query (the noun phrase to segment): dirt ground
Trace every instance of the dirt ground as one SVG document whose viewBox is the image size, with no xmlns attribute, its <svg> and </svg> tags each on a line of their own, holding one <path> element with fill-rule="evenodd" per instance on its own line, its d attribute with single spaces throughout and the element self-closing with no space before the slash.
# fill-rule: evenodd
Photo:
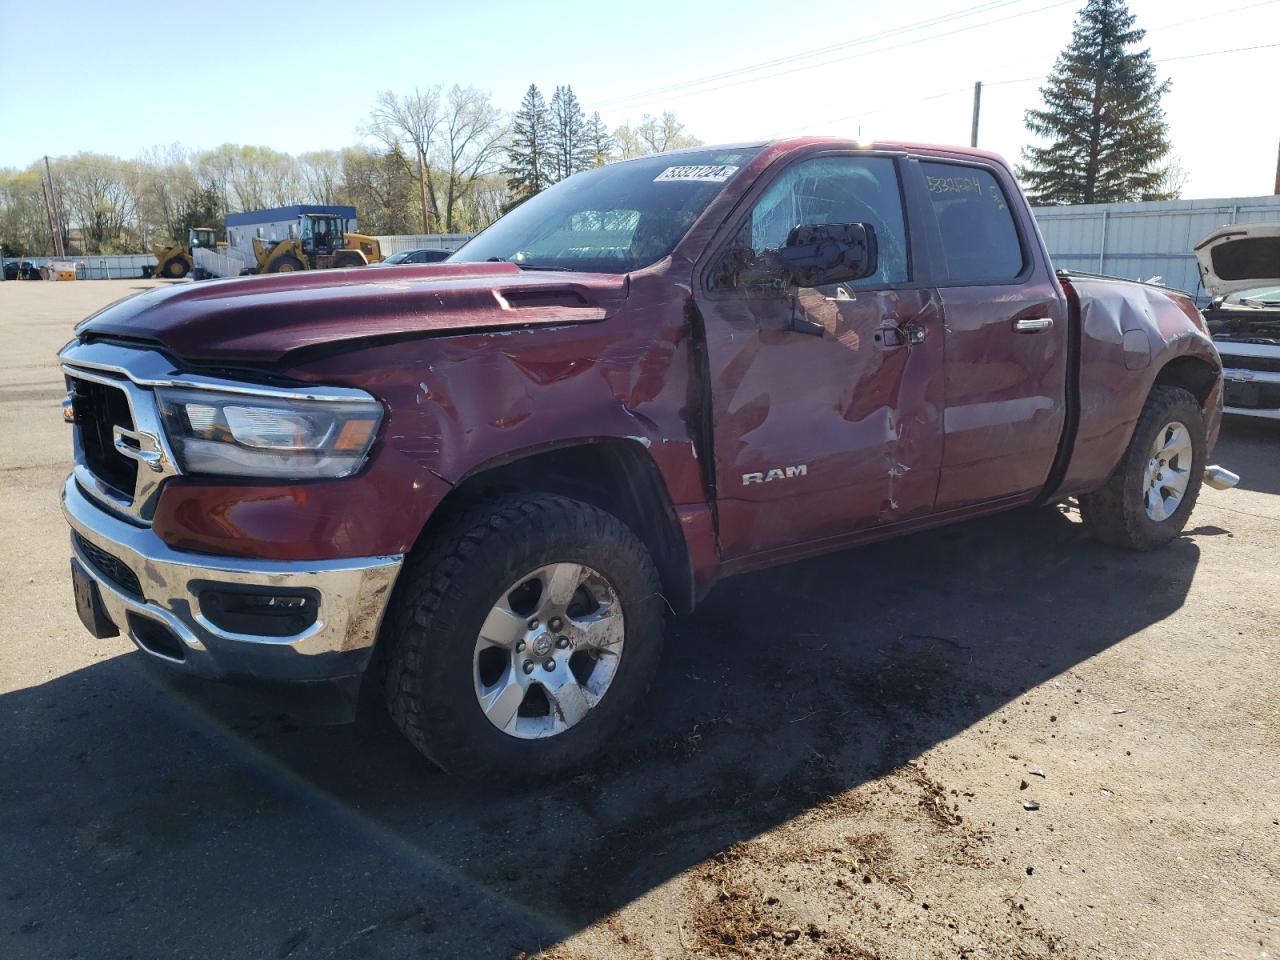
<svg viewBox="0 0 1280 960">
<path fill-rule="evenodd" d="M 1276 957 L 1280 939 L 1280 423 L 1228 422 L 1214 459 L 1244 476 L 1237 491 L 1205 490 L 1185 536 L 1158 554 L 1124 555 L 1091 542 L 1071 512 L 1028 510 L 726 581 L 695 615 L 672 623 L 657 688 L 612 759 L 565 784 L 522 795 L 481 790 L 444 778 L 407 747 L 374 704 L 353 727 L 302 726 L 259 693 L 167 676 L 121 639 L 92 640 L 74 615 L 58 491 L 71 457 L 54 354 L 82 316 L 148 282 L 0 283 L 1 423 L 0 614 L 0 955 L 10 958 L 788 957 L 927 958 Z"/>
</svg>

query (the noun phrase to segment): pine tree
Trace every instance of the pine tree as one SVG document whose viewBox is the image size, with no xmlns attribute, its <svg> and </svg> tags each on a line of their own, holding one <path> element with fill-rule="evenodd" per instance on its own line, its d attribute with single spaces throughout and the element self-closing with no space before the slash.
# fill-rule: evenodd
<svg viewBox="0 0 1280 960">
<path fill-rule="evenodd" d="M 555 168 L 557 180 L 570 176 L 590 166 L 590 151 L 586 133 L 586 120 L 578 100 L 571 86 L 556 86 L 550 105 L 550 119 L 555 145 Z"/>
<path fill-rule="evenodd" d="M 610 134 L 599 113 L 595 111 L 587 122 L 586 131 L 586 136 L 589 152 L 589 166 L 594 167 L 602 166 L 610 162 L 613 158 L 616 147 L 616 141 Z"/>
<path fill-rule="evenodd" d="M 537 86 L 531 83 L 513 120 L 512 139 L 504 169 L 511 198 L 510 208 L 535 195 L 555 181 L 555 146 L 546 103 Z"/>
<path fill-rule="evenodd" d="M 1025 147 L 1019 173 L 1033 204 L 1073 204 L 1169 198 L 1163 164 L 1170 150 L 1161 99 L 1171 84 L 1158 81 L 1149 50 L 1128 51 L 1145 37 L 1145 31 L 1134 27 L 1135 20 L 1124 0 L 1089 0 L 1075 21 L 1071 43 L 1060 55 L 1046 84 L 1040 89 L 1045 108 L 1027 111 L 1025 122 L 1029 131 L 1049 141 L 1046 146 Z"/>
</svg>

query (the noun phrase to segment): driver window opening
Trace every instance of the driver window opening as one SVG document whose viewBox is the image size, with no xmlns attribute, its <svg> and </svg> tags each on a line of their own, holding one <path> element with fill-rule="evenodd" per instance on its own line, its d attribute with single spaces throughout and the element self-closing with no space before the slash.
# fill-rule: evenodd
<svg viewBox="0 0 1280 960">
<path fill-rule="evenodd" d="M 910 281 L 910 269 L 902 197 L 894 161 L 886 157 L 826 157 L 796 163 L 778 179 L 757 202 L 735 245 L 748 248 L 755 258 L 782 247 L 794 226 L 806 225 L 865 222 L 875 228 L 879 251 L 878 269 L 874 275 L 844 285 L 854 289 L 873 289 Z"/>
</svg>

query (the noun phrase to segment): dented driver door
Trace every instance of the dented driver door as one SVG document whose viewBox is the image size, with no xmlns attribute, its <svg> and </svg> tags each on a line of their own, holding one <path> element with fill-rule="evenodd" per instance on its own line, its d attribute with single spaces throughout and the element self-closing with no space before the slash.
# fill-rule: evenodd
<svg viewBox="0 0 1280 960">
<path fill-rule="evenodd" d="M 749 209 L 708 256 L 697 295 L 707 343 L 720 543 L 724 559 L 750 561 L 832 545 L 878 526 L 928 514 L 933 508 L 940 468 L 944 336 L 936 291 L 915 282 L 896 158 L 861 154 L 828 154 L 799 160 L 754 189 Z M 854 283 L 799 289 L 741 283 L 725 266 L 734 249 L 758 255 L 781 244 L 795 224 L 868 222 L 876 229 L 880 252 L 877 274 Z"/>
</svg>

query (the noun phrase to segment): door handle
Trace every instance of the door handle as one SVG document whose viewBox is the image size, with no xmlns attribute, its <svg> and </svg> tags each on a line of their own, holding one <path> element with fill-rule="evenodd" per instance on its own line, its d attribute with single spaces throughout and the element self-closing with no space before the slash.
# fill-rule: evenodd
<svg viewBox="0 0 1280 960">
<path fill-rule="evenodd" d="M 898 347 L 918 345 L 924 342 L 927 334 L 926 328 L 913 320 L 901 322 L 895 317 L 887 317 L 874 336 L 875 341 L 881 349 L 893 349 Z"/>
<path fill-rule="evenodd" d="M 1027 318 L 1016 320 L 1014 324 L 1014 328 L 1015 332 L 1025 334 L 1043 332 L 1052 328 L 1054 319 L 1046 317 L 1040 317 L 1038 318 Z"/>
</svg>

